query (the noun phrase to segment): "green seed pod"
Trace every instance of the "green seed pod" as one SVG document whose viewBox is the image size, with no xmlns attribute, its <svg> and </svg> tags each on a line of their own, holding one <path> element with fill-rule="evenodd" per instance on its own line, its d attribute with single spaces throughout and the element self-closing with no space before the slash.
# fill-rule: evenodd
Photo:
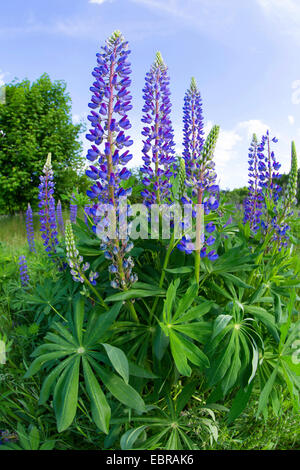
<svg viewBox="0 0 300 470">
<path fill-rule="evenodd" d="M 286 195 L 287 205 L 290 206 L 294 205 L 298 201 L 296 200 L 297 190 L 297 181 L 298 173 L 297 156 L 295 143 L 293 140 L 292 144 L 291 157 L 291 168 L 289 176 L 289 178 L 287 186 Z"/>
<path fill-rule="evenodd" d="M 185 189 L 186 173 L 185 162 L 184 158 L 180 157 L 179 156 L 178 163 L 179 173 L 178 171 L 179 182 L 178 195 L 179 201 L 183 197 L 185 193 Z"/>
<path fill-rule="evenodd" d="M 211 160 L 212 160 L 217 141 L 219 135 L 220 127 L 216 125 L 211 129 L 211 130 L 208 136 L 207 137 L 201 154 L 200 163 L 203 164 Z"/>
</svg>

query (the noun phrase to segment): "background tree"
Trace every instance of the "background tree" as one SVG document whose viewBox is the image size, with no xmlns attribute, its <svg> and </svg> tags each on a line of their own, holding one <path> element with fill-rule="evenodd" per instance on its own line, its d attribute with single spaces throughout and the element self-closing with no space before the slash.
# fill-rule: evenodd
<svg viewBox="0 0 300 470">
<path fill-rule="evenodd" d="M 47 154 L 51 151 L 57 194 L 59 195 L 72 190 L 72 186 L 76 186 L 84 164 L 81 154 L 82 148 L 78 137 L 83 130 L 82 124 L 74 125 L 72 121 L 71 108 L 71 99 L 66 90 L 66 84 L 62 81 L 51 81 L 49 75 L 45 74 L 32 84 L 27 79 L 20 82 L 14 81 L 6 86 L 6 103 L 0 106 L 0 213 L 13 213 L 25 209 L 29 201 L 36 209 L 39 179 Z"/>
</svg>

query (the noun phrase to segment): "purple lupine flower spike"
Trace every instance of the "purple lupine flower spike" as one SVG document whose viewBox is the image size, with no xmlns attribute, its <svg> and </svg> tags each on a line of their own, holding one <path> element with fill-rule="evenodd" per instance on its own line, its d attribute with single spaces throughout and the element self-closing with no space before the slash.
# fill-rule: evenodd
<svg viewBox="0 0 300 470">
<path fill-rule="evenodd" d="M 77 214 L 78 208 L 75 200 L 75 196 L 73 192 L 70 203 L 70 219 L 71 223 L 76 223 L 77 218 Z"/>
<path fill-rule="evenodd" d="M 184 150 L 183 155 L 186 165 L 186 173 L 189 179 L 191 178 L 197 167 L 197 163 L 200 158 L 204 143 L 204 122 L 202 108 L 202 101 L 201 96 L 194 78 L 192 78 L 190 87 L 187 91 L 184 98 L 183 117 L 183 124 L 184 122 L 183 133 L 184 137 L 183 144 Z"/>
<path fill-rule="evenodd" d="M 170 185 L 169 180 L 173 173 L 172 170 L 176 161 L 174 148 L 175 144 L 173 140 L 174 134 L 170 117 L 171 108 L 168 70 L 164 62 L 160 53 L 158 52 L 154 63 L 145 78 L 146 83 L 143 92 L 144 103 L 142 121 L 145 125 L 142 132 L 144 138 L 142 151 L 143 155 L 144 165 L 141 170 L 144 176 L 143 183 L 145 187 L 141 194 L 144 199 L 144 204 L 150 206 L 155 203 L 162 203 L 167 201 L 170 193 Z"/>
<path fill-rule="evenodd" d="M 36 253 L 35 242 L 34 236 L 33 221 L 33 215 L 32 210 L 30 204 L 28 204 L 28 208 L 26 212 L 26 227 L 27 237 L 29 248 L 30 251 Z"/>
<path fill-rule="evenodd" d="M 87 194 L 94 204 L 89 210 L 89 216 L 95 224 L 93 230 L 99 235 L 101 228 L 109 225 L 106 215 L 102 213 L 101 204 L 110 204 L 116 211 L 118 216 L 120 212 L 119 205 L 121 197 L 125 197 L 131 194 L 131 188 L 124 189 L 121 185 L 121 180 L 126 180 L 131 176 L 131 172 L 126 168 L 127 163 L 133 158 L 128 149 L 133 143 L 132 139 L 127 135 L 127 131 L 132 127 L 126 113 L 132 109 L 131 103 L 132 97 L 129 90 L 131 83 L 130 77 L 131 71 L 128 56 L 130 52 L 128 45 L 120 32 L 116 31 L 110 37 L 102 48 L 102 52 L 97 54 L 98 65 L 94 68 L 92 74 L 95 79 L 93 85 L 90 89 L 93 94 L 90 104 L 91 113 L 88 117 L 92 127 L 86 137 L 93 144 L 86 157 L 92 164 L 86 172 L 87 176 L 92 180 L 93 184 Z M 105 252 L 107 257 L 112 263 L 109 269 L 114 276 L 112 287 L 125 289 L 138 279 L 131 273 L 132 265 L 126 257 L 132 247 L 127 238 L 120 240 L 117 232 L 115 239 L 104 239 L 101 247 Z M 96 280 L 93 277 L 91 282 Z"/>
<path fill-rule="evenodd" d="M 254 134 L 249 150 L 249 161 L 248 159 L 249 167 L 249 194 L 244 203 L 244 218 L 243 223 L 249 222 L 251 230 L 257 232 L 260 226 L 264 198 L 262 192 L 262 185 L 264 177 L 263 173 L 264 164 L 261 159 L 262 154 L 258 151 L 259 147 L 256 135 Z"/>
<path fill-rule="evenodd" d="M 23 256 L 23 255 L 19 257 L 19 266 L 21 282 L 22 286 L 25 287 L 29 284 L 29 279 L 27 263 L 25 256 Z"/>
<path fill-rule="evenodd" d="M 183 111 L 184 137 L 183 145 L 185 149 L 183 153 L 187 175 L 186 184 L 192 188 L 192 193 L 199 205 L 203 204 L 205 216 L 219 208 L 219 186 L 215 184 L 217 177 L 215 170 L 215 165 L 213 158 L 215 148 L 219 133 L 219 126 L 213 126 L 206 140 L 204 140 L 202 105 L 201 96 L 194 78 L 192 78 L 190 86 L 185 95 Z M 206 257 L 213 261 L 219 257 L 216 252 L 209 248 L 215 243 L 215 238 L 211 235 L 216 227 L 210 223 L 205 226 L 207 234 L 202 239 L 203 245 L 202 249 L 196 253 L 196 256 L 202 258 Z M 193 250 L 193 245 L 189 236 L 185 235 L 176 247 L 190 255 Z M 182 198 L 182 202 L 186 204 L 192 204 L 192 200 L 186 196 Z M 189 228 L 184 226 L 185 230 Z"/>
<path fill-rule="evenodd" d="M 57 210 L 56 208 L 57 218 L 57 222 L 59 227 L 62 234 L 64 234 L 65 229 L 64 228 L 64 222 L 62 212 L 62 207 L 60 199 L 57 204 Z"/>
<path fill-rule="evenodd" d="M 40 176 L 39 195 L 39 205 L 40 211 L 39 211 L 41 227 L 41 235 L 44 242 L 45 249 L 49 256 L 50 256 L 56 253 L 56 246 L 58 245 L 57 234 L 56 214 L 55 211 L 54 189 L 53 172 L 51 164 L 51 154 L 49 153 L 43 169 L 44 176 Z"/>
</svg>

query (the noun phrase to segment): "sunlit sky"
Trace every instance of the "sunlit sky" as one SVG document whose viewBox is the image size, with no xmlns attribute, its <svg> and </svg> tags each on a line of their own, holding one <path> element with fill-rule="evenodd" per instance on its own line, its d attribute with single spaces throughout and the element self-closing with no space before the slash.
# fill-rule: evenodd
<svg viewBox="0 0 300 470">
<path fill-rule="evenodd" d="M 1 2 L 0 25 L 0 85 L 15 78 L 35 80 L 46 71 L 52 79 L 65 79 L 73 104 L 73 121 L 86 120 L 90 95 L 89 88 L 92 82 L 91 72 L 96 62 L 95 55 L 112 31 L 119 28 L 130 43 L 132 70 L 133 109 L 130 114 L 132 125 L 131 134 L 135 142 L 133 148 L 133 166 L 141 164 L 141 128 L 142 90 L 145 74 L 153 61 L 156 51 L 160 50 L 169 69 L 171 80 L 172 104 L 172 116 L 177 152 L 182 151 L 182 116 L 183 96 L 192 76 L 196 77 L 202 96 L 206 130 L 215 123 L 221 125 L 221 132 L 215 155 L 218 174 L 222 188 L 236 188 L 247 184 L 247 158 L 249 141 L 254 131 L 260 136 L 268 129 L 280 139 L 274 148 L 283 166 L 283 171 L 288 171 L 290 160 L 290 142 L 293 138 L 300 145 L 300 0 L 68 0 L 12 0 Z"/>
</svg>

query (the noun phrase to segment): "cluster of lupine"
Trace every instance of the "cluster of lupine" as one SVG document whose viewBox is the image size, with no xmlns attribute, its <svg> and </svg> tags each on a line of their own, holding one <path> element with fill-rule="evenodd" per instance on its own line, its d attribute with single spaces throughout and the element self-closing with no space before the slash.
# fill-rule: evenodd
<svg viewBox="0 0 300 470">
<path fill-rule="evenodd" d="M 250 227 L 254 232 L 258 231 L 260 226 L 261 218 L 263 211 L 263 207 L 264 197 L 262 191 L 262 186 L 264 182 L 260 174 L 262 166 L 262 159 L 258 155 L 258 143 L 256 135 L 254 133 L 252 140 L 249 150 L 249 155 L 248 153 L 249 161 L 248 159 L 249 167 L 249 194 L 244 203 L 244 218 L 243 223 L 246 224 L 249 220 Z"/>
<path fill-rule="evenodd" d="M 21 283 L 23 287 L 27 286 L 29 283 L 29 279 L 27 263 L 25 256 L 24 257 L 23 255 L 19 257 L 19 267 L 20 273 Z"/>
<path fill-rule="evenodd" d="M 67 256 L 67 260 L 70 267 L 71 271 L 70 271 L 74 281 L 84 283 L 87 279 L 84 273 L 90 269 L 90 263 L 83 263 L 83 259 L 80 255 L 76 247 L 71 221 L 67 221 L 66 226 L 65 232 L 65 236 Z M 99 276 L 97 272 L 90 271 L 88 279 L 90 283 L 94 286 L 96 285 L 96 280 Z"/>
<path fill-rule="evenodd" d="M 32 210 L 30 204 L 28 204 L 28 207 L 26 213 L 26 226 L 27 238 L 30 252 L 36 252 L 34 235 L 33 222 L 33 215 Z"/>
<path fill-rule="evenodd" d="M 128 45 L 118 30 L 107 41 L 101 52 L 97 54 L 97 64 L 92 73 L 95 79 L 93 85 L 90 89 L 93 95 L 89 106 L 92 110 L 88 118 L 92 125 L 90 132 L 86 137 L 93 144 L 87 155 L 88 161 L 98 162 L 98 166 L 92 165 L 85 173 L 95 182 L 86 194 L 94 201 L 94 205 L 89 209 L 89 214 L 93 219 L 95 224 L 98 222 L 100 203 L 111 204 L 119 215 L 119 206 L 118 202 L 120 197 L 125 197 L 131 194 L 131 188 L 125 189 L 121 186 L 121 181 L 126 180 L 131 176 L 131 172 L 125 167 L 132 157 L 128 149 L 133 143 L 130 137 L 125 135 L 125 131 L 131 128 L 127 113 L 132 107 L 131 103 L 132 97 L 128 89 L 131 84 L 130 75 L 131 71 L 128 56 L 130 52 Z M 131 274 L 132 260 L 125 259 L 125 255 L 131 250 L 131 244 L 124 240 L 121 244 L 116 236 L 116 240 L 104 240 L 101 248 L 106 252 L 106 257 L 112 261 L 110 272 L 114 274 L 115 278 L 112 282 L 113 287 L 127 288 L 129 284 L 135 281 L 136 277 Z M 100 225 L 106 225 L 110 223 L 104 214 L 100 221 Z M 98 229 L 94 225 L 93 230 L 98 234 Z"/>
<path fill-rule="evenodd" d="M 175 169 L 175 164 L 176 160 L 175 156 L 172 124 L 169 116 L 171 111 L 168 69 L 165 64 L 160 53 L 157 53 L 155 61 L 145 78 L 146 83 L 143 92 L 144 103 L 142 122 L 147 125 L 142 129 L 143 141 L 143 156 L 144 164 L 140 171 L 144 174 L 143 183 L 145 187 L 141 194 L 144 199 L 144 204 L 148 206 L 157 203 L 157 204 L 167 202 L 170 191 L 170 184 L 169 180 Z"/>
<path fill-rule="evenodd" d="M 203 141 L 203 127 L 202 104 L 201 98 L 195 80 L 192 79 L 190 87 L 186 93 L 184 103 L 184 115 L 183 119 L 184 125 L 184 141 L 183 141 L 186 172 L 188 177 L 186 183 L 192 190 L 193 196 L 197 196 L 197 204 L 203 204 L 205 216 L 213 210 L 217 210 L 219 206 L 218 194 L 219 192 L 219 186 L 215 184 L 217 176 L 215 170 L 215 164 L 213 161 L 214 152 L 219 133 L 219 126 L 214 126 L 211 130 L 204 144 Z M 215 250 L 209 248 L 215 243 L 215 239 L 212 234 L 215 231 L 216 227 L 212 222 L 205 226 L 206 235 L 202 239 L 203 245 L 199 254 L 203 258 L 207 256 L 211 261 L 216 260 L 218 256 Z M 194 246 L 189 235 L 187 233 L 177 246 L 179 250 L 183 251 L 189 254 L 194 250 Z M 183 197 L 182 202 L 186 204 L 192 204 L 192 200 L 187 197 Z M 188 231 L 190 227 L 186 226 L 183 230 Z"/>
<path fill-rule="evenodd" d="M 46 251 L 49 257 L 56 252 L 56 246 L 58 245 L 57 234 L 57 229 L 55 207 L 55 201 L 53 196 L 54 192 L 53 170 L 51 164 L 51 155 L 49 153 L 43 169 L 44 176 L 40 176 L 39 195 L 39 205 L 40 211 L 39 211 L 41 227 L 41 234 Z"/>
<path fill-rule="evenodd" d="M 292 163 L 288 186 L 285 196 L 285 200 L 281 201 L 280 196 L 282 192 L 282 188 L 277 181 L 280 177 L 279 170 L 281 166 L 276 159 L 274 151 L 271 150 L 271 142 L 277 143 L 278 139 L 275 137 L 271 139 L 269 131 L 263 136 L 260 145 L 257 144 L 257 140 L 254 136 L 250 149 L 249 160 L 249 195 L 245 202 L 244 209 L 244 224 L 249 220 L 251 229 L 256 233 L 260 227 L 264 236 L 268 232 L 273 232 L 272 242 L 276 242 L 279 248 L 287 246 L 289 237 L 287 233 L 290 227 L 286 220 L 291 214 L 290 209 L 295 201 L 295 197 L 297 185 L 297 160 L 294 142 L 292 145 Z M 269 214 L 268 207 L 270 203 L 274 214 L 272 218 Z"/>
<path fill-rule="evenodd" d="M 60 199 L 57 204 L 56 212 L 57 216 L 57 222 L 60 229 L 62 234 L 64 234 L 64 222 L 62 212 L 62 207 Z"/>
<path fill-rule="evenodd" d="M 78 208 L 75 200 L 75 196 L 73 193 L 71 198 L 70 205 L 70 219 L 71 223 L 76 223 L 77 218 L 77 214 Z"/>
</svg>

